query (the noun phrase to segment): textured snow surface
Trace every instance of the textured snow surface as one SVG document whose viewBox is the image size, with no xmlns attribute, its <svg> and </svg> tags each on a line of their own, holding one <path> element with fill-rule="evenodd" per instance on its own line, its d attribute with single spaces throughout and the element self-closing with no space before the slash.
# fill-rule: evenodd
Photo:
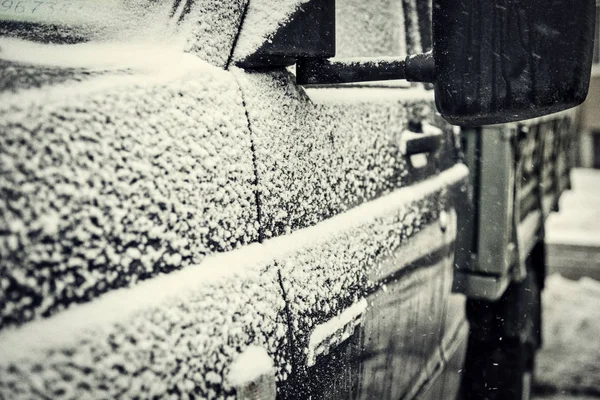
<svg viewBox="0 0 600 400">
<path fill-rule="evenodd" d="M 200 280 L 182 283 L 190 290 L 162 300 L 157 304 L 140 310 L 117 323 L 94 326 L 92 321 L 89 329 L 73 333 L 68 331 L 74 317 L 85 319 L 85 314 L 68 311 L 56 317 L 26 325 L 24 331 L 5 331 L 0 337 L 5 354 L 0 354 L 0 397 L 15 398 L 39 398 L 68 399 L 163 398 L 184 399 L 196 397 L 214 399 L 227 397 L 234 391 L 227 379 L 231 362 L 248 346 L 261 346 L 277 364 L 276 377 L 280 380 L 285 379 L 290 369 L 283 351 L 286 331 L 282 315 L 283 299 L 274 269 L 263 272 L 251 268 L 241 275 L 204 282 Z M 102 306 L 113 294 L 132 303 L 149 296 L 141 284 L 132 289 L 114 292 L 98 300 Z M 31 351 L 36 347 L 45 347 L 44 339 L 50 339 L 47 330 L 55 334 L 65 334 L 70 341 L 49 350 Z M 89 311 L 121 313 L 116 303 L 112 305 L 118 310 L 104 309 L 92 303 L 84 307 Z M 24 343 L 23 349 L 5 349 L 11 343 Z M 89 316 L 91 320 L 103 319 L 96 313 Z M 185 273 L 179 278 L 190 278 Z"/>
<path fill-rule="evenodd" d="M 230 368 L 228 379 L 229 383 L 236 387 L 252 382 L 262 375 L 270 375 L 274 373 L 274 368 L 273 361 L 265 349 L 258 346 L 249 346 L 246 350 L 235 359 Z"/>
<path fill-rule="evenodd" d="M 368 305 L 367 300 L 363 298 L 346 309 L 340 314 L 328 321 L 315 327 L 310 337 L 308 345 L 307 364 L 309 367 L 314 365 L 317 356 L 322 354 L 327 349 L 338 345 L 350 337 L 354 331 L 355 327 L 362 322 L 362 317 Z"/>
<path fill-rule="evenodd" d="M 401 97 L 396 102 L 387 97 L 372 102 L 358 101 L 353 104 L 314 104 L 301 89 L 294 84 L 286 72 L 254 73 L 233 69 L 234 73 L 240 83 L 248 113 L 255 151 L 259 190 L 262 235 L 268 238 L 310 225 L 407 184 L 410 177 L 406 161 L 400 153 L 401 137 L 408 121 L 425 112 L 430 119 L 434 120 L 430 99 Z M 362 89 L 355 89 L 359 97 Z"/>
<path fill-rule="evenodd" d="M 96 40 L 147 36 L 160 37 L 172 32 L 168 23 L 172 10 L 172 2 L 149 0 L 129 0 L 125 1 L 113 0 L 96 1 L 90 0 L 73 0 L 68 3 L 56 1 L 53 5 L 25 0 L 18 4 L 8 2 L 3 4 L 0 16 L 4 21 L 13 21 L 17 23 L 3 22 L 0 33 L 12 36 L 20 34 L 46 42 L 56 39 L 64 41 L 71 41 L 83 38 Z M 23 22 L 30 22 L 36 25 L 18 25 Z M 11 32 L 12 28 L 23 32 Z M 18 11 L 19 5 L 22 11 Z"/>
<path fill-rule="evenodd" d="M 542 385 L 563 390 L 600 394 L 600 349 L 598 337 L 600 330 L 600 282 L 587 278 L 583 278 L 578 281 L 573 281 L 563 278 L 559 275 L 552 275 L 547 279 L 546 288 L 543 293 L 544 315 L 544 343 L 536 361 L 536 380 Z"/>
<path fill-rule="evenodd" d="M 39 316 L 46 316 L 73 303 L 89 300 L 113 288 L 127 286 L 143 279 L 198 263 L 210 252 L 230 250 L 240 245 L 257 240 L 257 212 L 253 187 L 254 177 L 249 133 L 239 90 L 231 74 L 198 61 L 192 61 L 192 66 L 180 65 L 181 73 L 174 71 L 162 76 L 146 75 L 96 78 L 82 83 L 2 95 L 0 107 L 0 204 L 0 287 L 5 299 L 0 305 L 0 326 L 18 324 Z"/>
<path fill-rule="evenodd" d="M 383 257 L 413 234 L 436 213 L 446 187 L 462 181 L 467 175 L 466 167 L 459 165 L 433 178 L 408 188 L 403 188 L 306 229 L 222 254 L 207 257 L 201 265 L 154 278 L 128 289 L 120 289 L 87 304 L 74 307 L 55 316 L 0 332 L 0 393 L 16 393 L 23 397 L 39 397 L 39 393 L 46 393 L 55 398 L 85 398 L 146 397 L 172 395 L 177 397 L 188 391 L 209 398 L 220 398 L 219 384 L 224 383 L 225 393 L 229 393 L 229 364 L 248 346 L 262 346 L 275 363 L 277 379 L 285 380 L 290 369 L 285 353 L 286 329 L 282 315 L 284 306 L 276 269 L 265 265 L 281 265 L 285 275 L 292 274 L 287 293 L 295 310 L 308 310 L 326 317 L 336 315 L 338 305 L 344 307 L 352 302 L 359 286 L 364 287 L 365 270 L 378 258 Z M 307 329 L 323 320 L 315 319 L 302 323 Z M 315 285 L 309 290 L 305 282 L 309 276 Z"/>
<path fill-rule="evenodd" d="M 427 194 L 424 199 L 406 203 L 399 203 L 395 209 L 336 235 L 333 239 L 282 260 L 278 261 L 283 279 L 283 287 L 289 301 L 289 307 L 293 324 L 294 341 L 299 349 L 308 348 L 309 335 L 315 327 L 334 317 L 347 307 L 364 297 L 367 290 L 373 288 L 375 284 L 368 279 L 373 270 L 384 260 L 392 255 L 397 248 L 427 225 L 437 219 L 439 210 L 446 200 L 443 187 L 439 187 L 437 191 Z M 429 243 L 430 249 L 440 244 Z"/>
<path fill-rule="evenodd" d="M 248 6 L 247 13 L 244 19 L 238 41 L 234 50 L 234 60 L 242 60 L 253 54 L 257 50 L 266 42 L 271 39 L 279 27 L 284 26 L 297 9 L 310 0 L 280 0 L 276 1 L 268 0 L 250 0 Z"/>
<path fill-rule="evenodd" d="M 94 71 L 130 69 L 141 71 L 155 71 L 174 67 L 186 57 L 180 46 L 176 43 L 135 40 L 124 42 L 88 42 L 73 44 L 43 44 L 24 40 L 8 38 L 0 38 L 0 56 L 3 60 L 50 67 L 51 66 L 66 68 L 81 68 Z"/>
<path fill-rule="evenodd" d="M 132 315 L 172 297 L 182 296 L 194 290 L 201 284 L 211 284 L 220 280 L 243 276 L 243 271 L 263 268 L 295 254 L 309 252 L 319 246 L 334 242 L 342 235 L 356 231 L 385 217 L 404 210 L 425 197 L 433 195 L 462 180 L 467 176 L 468 170 L 464 165 L 457 165 L 433 178 L 406 188 L 399 189 L 390 194 L 359 206 L 349 211 L 335 216 L 310 227 L 298 230 L 289 235 L 280 236 L 260 243 L 253 243 L 229 252 L 212 254 L 204 259 L 199 267 L 195 266 L 167 274 L 163 274 L 127 289 L 116 290 L 92 302 L 74 307 L 50 318 L 27 324 L 21 327 L 5 330 L 0 341 L 0 351 L 3 360 L 10 361 L 70 343 L 78 333 L 101 325 L 121 323 Z M 407 257 L 412 261 L 424 249 L 412 246 Z M 428 246 L 430 240 L 425 243 L 419 240 L 411 242 L 416 246 Z M 407 233 L 412 234 L 413 230 L 408 227 Z M 19 346 L 12 345 L 20 342 Z M 442 212 L 440 218 L 446 213 Z"/>
</svg>

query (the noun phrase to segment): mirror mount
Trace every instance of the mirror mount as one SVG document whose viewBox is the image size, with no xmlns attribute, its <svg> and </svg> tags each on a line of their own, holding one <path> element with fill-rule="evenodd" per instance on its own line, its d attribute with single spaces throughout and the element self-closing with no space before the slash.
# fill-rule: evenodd
<svg viewBox="0 0 600 400">
<path fill-rule="evenodd" d="M 405 79 L 412 82 L 428 82 L 433 83 L 435 79 L 435 66 L 433 54 L 430 52 L 409 56 L 403 59 L 391 57 L 377 58 L 322 59 L 316 58 L 299 58 L 296 64 L 296 82 L 301 85 L 322 85 L 361 82 Z"/>
</svg>

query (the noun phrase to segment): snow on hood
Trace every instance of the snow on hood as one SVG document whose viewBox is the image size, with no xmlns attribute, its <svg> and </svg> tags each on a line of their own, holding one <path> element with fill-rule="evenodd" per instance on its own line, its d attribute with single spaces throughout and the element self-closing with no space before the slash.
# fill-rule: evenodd
<svg viewBox="0 0 600 400">
<path fill-rule="evenodd" d="M 18 49 L 4 38 L 0 46 L 0 58 L 28 62 L 43 63 L 47 65 L 77 66 L 101 69 L 108 64 L 111 69 L 115 63 L 128 64 L 154 69 L 182 56 L 176 53 L 190 52 L 208 63 L 224 68 L 229 57 L 247 0 L 236 0 L 224 2 L 220 0 L 203 0 L 174 2 L 168 1 L 139 0 L 127 1 L 122 0 L 96 1 L 69 3 L 73 10 L 56 20 L 58 13 L 43 12 L 47 2 L 42 3 L 30 19 L 37 24 L 21 32 L 0 30 L 0 34 L 34 41 L 40 44 L 20 44 Z M 0 14 L 2 20 L 23 19 L 22 14 Z M 47 43 L 61 43 L 86 42 L 73 45 L 47 46 Z M 57 24 L 58 28 L 53 25 L 49 28 L 48 23 Z"/>
<path fill-rule="evenodd" d="M 125 42 L 86 42 L 74 44 L 45 44 L 11 38 L 0 38 L 0 58 L 7 61 L 17 62 L 26 64 L 67 68 L 84 68 L 90 70 L 112 70 L 125 69 L 148 70 L 159 70 L 175 66 L 188 56 L 182 51 L 182 47 L 170 42 L 129 41 Z"/>
</svg>

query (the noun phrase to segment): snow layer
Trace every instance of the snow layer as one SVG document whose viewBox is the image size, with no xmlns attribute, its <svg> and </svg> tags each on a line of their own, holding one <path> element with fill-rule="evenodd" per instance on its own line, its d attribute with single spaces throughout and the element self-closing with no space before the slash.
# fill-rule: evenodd
<svg viewBox="0 0 600 400">
<path fill-rule="evenodd" d="M 340 314 L 328 321 L 315 327 L 311 333 L 308 345 L 307 364 L 309 367 L 314 365 L 316 361 L 316 357 L 324 353 L 328 352 L 329 348 L 333 348 L 340 344 L 351 336 L 356 326 L 362 322 L 362 317 L 368 305 L 367 300 L 363 298 L 346 309 Z"/>
<path fill-rule="evenodd" d="M 444 185 L 431 192 L 419 195 L 421 199 L 406 203 L 400 201 L 395 208 L 378 217 L 339 233 L 328 241 L 279 261 L 284 289 L 288 299 L 293 326 L 294 341 L 300 352 L 309 347 L 309 336 L 314 327 L 327 321 L 364 296 L 367 290 L 373 287 L 374 283 L 369 280 L 369 276 L 382 261 L 390 257 L 396 249 L 424 227 L 438 218 L 438 214 L 446 199 L 443 193 Z M 432 250 L 439 244 L 429 244 Z"/>
<path fill-rule="evenodd" d="M 84 0 L 58 1 L 50 3 L 24 0 L 18 3 L 4 3 L 0 16 L 4 22 L 0 30 L 1 34 L 15 36 L 11 29 L 15 27 L 28 37 L 37 39 L 43 42 L 53 41 L 46 39 L 61 38 L 68 41 L 84 37 L 93 40 L 152 36 L 156 38 L 163 36 L 168 32 L 172 32 L 168 25 L 172 3 L 152 0 L 104 0 L 100 1 Z M 35 25 L 17 25 L 24 22 L 35 23 Z M 9 21 L 18 22 L 10 25 Z"/>
<path fill-rule="evenodd" d="M 264 348 L 257 346 L 249 346 L 245 351 L 236 358 L 230 367 L 230 370 L 228 378 L 229 383 L 235 387 L 239 387 L 254 381 L 262 375 L 270 375 L 274 374 L 274 368 L 273 361 Z"/>
<path fill-rule="evenodd" d="M 7 329 L 4 333 L 0 333 L 0 353 L 4 362 L 11 362 L 22 357 L 33 357 L 53 348 L 67 345 L 83 331 L 95 329 L 101 325 L 121 324 L 133 315 L 141 313 L 144 309 L 154 307 L 171 298 L 186 295 L 201 285 L 212 285 L 221 281 L 244 276 L 244 271 L 264 268 L 299 253 L 309 252 L 319 246 L 335 242 L 341 235 L 359 230 L 388 216 L 403 211 L 417 202 L 464 180 L 468 172 L 464 165 L 457 165 L 435 177 L 407 188 L 401 188 L 387 195 L 359 206 L 321 222 L 316 225 L 258 243 L 253 243 L 225 253 L 215 253 L 203 259 L 200 265 L 158 276 L 127 289 L 116 290 L 88 304 L 79 305 L 49 318 L 30 323 L 18 328 Z M 423 248 L 410 248 L 407 261 L 413 261 L 422 252 Z M 427 246 L 431 240 L 410 242 L 418 246 Z M 416 215 L 410 214 L 411 222 Z M 413 229 L 406 232 L 412 235 Z M 440 221 L 445 213 L 441 212 Z M 385 275 L 390 271 L 382 270 Z"/>
<path fill-rule="evenodd" d="M 54 45 L 50 44 L 42 44 L 18 39 L 0 38 L 0 56 L 3 60 L 50 67 L 51 66 L 66 68 L 80 68 L 93 71 L 97 70 L 101 71 L 130 69 L 138 71 L 156 71 L 174 67 L 186 57 L 180 46 L 165 41 L 155 42 L 137 39 L 132 39 L 126 42 L 112 42 L 104 41 Z"/>
<path fill-rule="evenodd" d="M 0 230 L 0 288 L 4 295 L 0 307 L 0 326 L 19 324 L 40 316 L 47 316 L 74 303 L 87 301 L 111 289 L 130 285 L 140 280 L 198 263 L 210 252 L 230 250 L 240 245 L 257 240 L 257 217 L 250 137 L 239 90 L 231 74 L 193 59 L 165 73 L 97 78 L 80 83 L 2 95 L 0 106 Z"/>
<path fill-rule="evenodd" d="M 364 204 L 312 227 L 226 253 L 209 256 L 198 266 L 159 276 L 128 289 L 120 289 L 87 304 L 74 307 L 55 316 L 0 333 L 0 393 L 15 393 L 23 397 L 38 397 L 41 392 L 56 398 L 166 397 L 185 398 L 186 391 L 209 398 L 221 398 L 222 393 L 230 393 L 236 380 L 228 381 L 230 363 L 249 346 L 262 346 L 274 361 L 278 380 L 285 380 L 290 370 L 289 355 L 285 353 L 286 329 L 282 315 L 284 306 L 276 269 L 267 265 L 281 265 L 285 274 L 295 280 L 317 272 L 314 288 L 324 290 L 326 303 L 318 302 L 322 315 L 327 316 L 338 314 L 334 301 L 347 302 L 357 290 L 350 284 L 363 282 L 360 278 L 376 257 L 384 257 L 400 243 L 418 231 L 418 227 L 436 213 L 446 187 L 462 182 L 468 173 L 466 167 L 459 165 L 431 179 Z M 300 309 L 314 309 L 317 298 L 305 289 L 306 279 L 295 282 L 286 277 L 291 304 Z M 225 392 L 219 390 L 224 383 Z"/>
<path fill-rule="evenodd" d="M 89 324 L 90 330 L 68 332 L 72 317 L 87 318 L 83 313 L 76 314 L 70 310 L 53 318 L 25 326 L 23 331 L 5 332 L 0 338 L 3 347 L 0 353 L 0 398 L 106 399 L 125 398 L 164 398 L 178 399 L 199 398 L 222 399 L 233 395 L 233 387 L 227 379 L 232 361 L 249 346 L 260 346 L 266 350 L 277 366 L 277 370 L 272 372 L 280 380 L 285 379 L 290 369 L 285 352 L 286 329 L 282 312 L 284 304 L 275 269 L 262 272 L 256 269 L 247 269 L 242 274 L 220 279 L 179 282 L 189 290 L 175 294 L 162 299 L 160 286 L 143 284 L 129 290 L 122 289 L 98 300 L 101 307 L 112 295 L 134 303 L 139 300 L 140 290 L 147 293 L 141 298 L 142 302 L 151 294 L 146 290 L 153 287 L 161 299 L 152 306 L 141 308 L 118 323 Z M 54 334 L 66 335 L 70 341 L 56 347 L 44 343 L 46 338 L 52 340 L 46 327 Z M 124 314 L 113 301 L 113 309 L 103 309 L 110 314 Z M 103 311 L 95 302 L 85 306 L 90 311 Z M 103 316 L 96 314 L 87 315 L 97 323 Z M 35 347 L 49 347 L 43 350 L 31 351 Z M 178 276 L 184 279 L 190 277 L 184 273 Z M 156 278 L 161 282 L 170 276 Z M 8 347 L 12 342 L 17 348 Z"/>
<path fill-rule="evenodd" d="M 107 61 L 115 60 L 115 56 L 119 55 L 121 59 L 137 59 L 140 64 L 152 65 L 162 63 L 177 55 L 173 54 L 167 55 L 154 53 L 152 57 L 140 56 L 140 47 L 170 47 L 180 52 L 187 51 L 216 66 L 224 68 L 231 53 L 234 41 L 240 27 L 242 14 L 249 0 L 222 1 L 218 0 L 198 0 L 167 2 L 151 0 L 134 0 L 132 1 L 115 1 L 83 2 L 81 6 L 89 8 L 81 12 L 63 13 L 66 19 L 57 21 L 52 21 L 59 13 L 49 14 L 31 22 L 42 22 L 37 25 L 13 25 L 0 26 L 0 35 L 26 39 L 45 44 L 37 46 L 45 48 L 46 56 L 37 51 L 20 48 L 20 56 L 32 56 L 37 64 L 41 58 L 54 59 L 53 64 L 60 60 L 76 61 L 91 64 L 91 68 L 97 69 Z M 0 45 L 0 56 L 6 58 L 4 53 L 10 52 L 10 44 L 4 40 Z M 86 55 L 72 56 L 70 48 L 79 51 L 82 46 L 91 50 Z M 57 51 L 56 46 L 48 46 L 47 43 L 63 43 L 61 51 Z M 120 51 L 120 47 L 133 45 L 137 47 L 130 48 L 127 52 Z M 25 7 L 35 7 L 37 2 L 26 2 Z M 47 4 L 42 2 L 38 10 L 42 10 Z M 58 28 L 43 23 L 57 23 Z M 90 42 L 83 44 L 71 44 L 79 42 Z M 74 6 L 72 2 L 63 6 Z"/>
<path fill-rule="evenodd" d="M 202 59 L 216 66 L 225 67 L 232 52 L 236 36 L 240 28 L 244 11 L 250 0 L 190 0 L 182 3 L 186 3 L 185 13 L 182 17 L 180 30 L 185 41 L 184 50 L 196 55 Z M 280 0 L 274 4 L 281 4 Z"/>
<path fill-rule="evenodd" d="M 372 89 L 346 89 L 355 91 L 354 102 L 314 104 L 301 89 L 295 85 L 285 71 L 254 73 L 233 69 L 234 73 L 240 83 L 247 108 L 255 151 L 262 233 L 265 238 L 284 234 L 301 227 L 309 226 L 400 187 L 406 186 L 412 177 L 405 159 L 400 152 L 402 134 L 410 120 L 419 121 L 424 118 L 438 122 L 432 110 L 431 98 L 402 96 L 400 89 L 387 89 L 400 94 L 395 98 L 385 96 L 375 101 L 360 100 L 361 94 Z M 446 128 L 445 142 L 453 141 L 451 130 Z"/>
<path fill-rule="evenodd" d="M 600 283 L 586 277 L 578 281 L 573 281 L 563 278 L 559 275 L 552 275 L 547 279 L 546 288 L 543 293 L 544 315 L 544 342 L 542 350 L 538 354 L 536 372 L 536 379 L 539 384 L 560 390 L 575 392 L 600 394 L 600 348 L 598 338 L 600 330 Z"/>
</svg>

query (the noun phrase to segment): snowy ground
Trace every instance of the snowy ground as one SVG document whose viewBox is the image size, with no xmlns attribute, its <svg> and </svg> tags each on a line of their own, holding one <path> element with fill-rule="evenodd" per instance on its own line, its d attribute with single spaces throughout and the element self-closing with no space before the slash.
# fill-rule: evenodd
<svg viewBox="0 0 600 400">
<path fill-rule="evenodd" d="M 600 396 L 600 342 L 598 338 L 600 331 L 600 282 L 585 277 L 577 281 L 569 280 L 556 274 L 549 277 L 547 281 L 547 287 L 543 294 L 544 310 L 544 346 L 538 355 L 536 373 L 537 385 L 549 392 L 561 391 Z"/>
<path fill-rule="evenodd" d="M 574 169 L 571 174 L 572 190 L 565 192 L 560 201 L 560 212 L 551 214 L 548 220 L 546 240 L 551 244 L 558 243 L 562 244 L 587 245 L 600 247 L 600 170 L 588 169 Z"/>
<path fill-rule="evenodd" d="M 575 275 L 591 275 L 597 277 L 600 273 L 597 269 L 600 264 L 600 171 L 579 169 L 572 173 L 573 190 L 566 193 L 561 200 L 561 211 L 549 219 L 547 236 L 549 247 L 549 263 L 552 269 L 579 280 L 569 280 L 556 273 L 549 277 L 543 296 L 544 308 L 544 346 L 538 356 L 536 374 L 537 387 L 550 395 L 539 399 L 563 400 L 572 399 L 586 400 L 600 397 L 600 304 L 600 282 L 588 277 L 579 278 Z M 583 261 L 582 268 L 574 268 L 575 260 L 569 265 L 563 265 L 562 261 L 556 261 L 568 250 L 573 252 L 564 259 L 587 260 L 587 270 Z"/>
</svg>

